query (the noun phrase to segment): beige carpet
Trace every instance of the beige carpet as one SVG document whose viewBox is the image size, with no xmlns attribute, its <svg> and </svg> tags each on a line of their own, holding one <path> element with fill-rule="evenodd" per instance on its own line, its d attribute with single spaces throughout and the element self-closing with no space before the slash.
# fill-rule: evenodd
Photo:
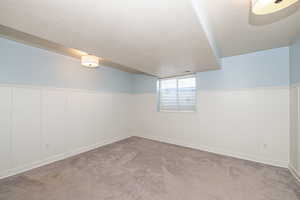
<svg viewBox="0 0 300 200">
<path fill-rule="evenodd" d="M 0 200 L 6 200 L 300 200 L 300 186 L 286 169 L 274 167 L 210 153 L 157 142 L 135 137 L 134 137 L 58 162 L 28 172 L 21 175 L 5 179 L 0 181 Z"/>
</svg>

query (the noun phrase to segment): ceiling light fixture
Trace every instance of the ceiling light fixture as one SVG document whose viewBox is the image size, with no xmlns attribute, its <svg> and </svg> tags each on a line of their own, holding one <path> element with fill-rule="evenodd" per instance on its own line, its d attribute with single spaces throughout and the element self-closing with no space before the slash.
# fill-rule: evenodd
<svg viewBox="0 0 300 200">
<path fill-rule="evenodd" d="M 257 15 L 264 15 L 276 12 L 288 7 L 296 3 L 299 0 L 252 0 L 252 12 Z"/>
<path fill-rule="evenodd" d="M 99 58 L 97 56 L 89 55 L 83 55 L 85 56 L 81 56 L 81 64 L 84 66 L 91 68 L 95 68 L 99 66 Z"/>
</svg>

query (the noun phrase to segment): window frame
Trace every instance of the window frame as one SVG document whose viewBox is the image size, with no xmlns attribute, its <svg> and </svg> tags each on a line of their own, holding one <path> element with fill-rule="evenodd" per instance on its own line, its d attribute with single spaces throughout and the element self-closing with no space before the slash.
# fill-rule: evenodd
<svg viewBox="0 0 300 200">
<path fill-rule="evenodd" d="M 197 83 L 197 79 L 196 74 L 188 74 L 190 75 L 185 75 L 172 77 L 166 78 L 159 78 L 157 81 L 157 112 L 168 113 L 196 113 L 198 109 L 197 102 L 198 104 L 198 98 Z M 178 80 L 182 79 L 186 79 L 184 78 L 195 78 L 195 109 L 193 110 L 161 110 L 160 107 L 161 101 L 160 103 L 161 87 L 161 81 L 164 80 L 170 80 L 175 79 L 177 84 L 176 88 L 178 91 Z M 177 95 L 178 97 L 178 93 L 177 91 Z"/>
</svg>

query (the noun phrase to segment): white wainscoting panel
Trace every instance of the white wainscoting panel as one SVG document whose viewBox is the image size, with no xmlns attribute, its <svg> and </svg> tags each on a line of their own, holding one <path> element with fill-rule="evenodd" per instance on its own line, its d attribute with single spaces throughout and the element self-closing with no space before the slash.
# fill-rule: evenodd
<svg viewBox="0 0 300 200">
<path fill-rule="evenodd" d="M 11 141 L 11 125 L 10 127 L 11 121 L 11 100 L 12 102 L 11 95 L 11 88 L 5 87 L 0 87 L 0 171 L 6 170 L 10 168 L 11 166 L 11 145 L 10 147 Z"/>
<path fill-rule="evenodd" d="M 8 176 L 86 151 L 127 137 L 131 135 L 135 135 L 154 139 L 241 158 L 286 167 L 288 163 L 289 135 L 289 88 L 268 88 L 220 91 L 198 91 L 197 113 L 170 113 L 156 112 L 156 94 L 135 94 L 100 92 L 66 89 L 24 87 L 18 86 L 2 86 L 0 90 L 1 103 L 0 108 L 0 122 L 1 126 L 0 147 L 1 151 L 0 158 L 6 162 L 1 161 L 0 177 Z"/>
<path fill-rule="evenodd" d="M 93 105 L 95 105 L 93 114 L 92 119 L 94 122 L 96 132 L 95 139 L 99 141 L 100 140 L 111 137 L 116 136 L 114 130 L 113 132 L 113 128 L 116 124 L 114 123 L 114 119 L 112 115 L 114 108 L 112 105 L 112 98 L 113 94 L 111 94 L 102 92 L 95 95 L 95 97 L 91 100 L 93 101 Z M 119 132 L 118 132 L 117 136 L 123 133 Z M 123 99 L 122 98 L 119 93 L 119 98 Z M 122 104 L 123 106 L 126 104 Z"/>
<path fill-rule="evenodd" d="M 44 151 L 44 157 L 48 157 L 53 156 L 64 153 L 69 149 L 68 141 L 69 142 L 67 126 L 68 125 L 66 108 L 67 102 L 67 95 L 64 91 L 54 90 L 43 90 L 42 93 L 42 147 Z"/>
<path fill-rule="evenodd" d="M 110 121 L 114 123 L 115 124 L 111 127 L 114 134 L 115 135 L 121 134 L 123 136 L 127 134 L 132 126 L 135 126 L 135 124 L 130 123 L 132 119 L 134 119 L 139 116 L 134 115 L 134 105 L 131 104 L 132 96 L 131 94 L 124 94 L 122 98 L 118 98 L 117 96 L 113 96 L 112 101 L 112 105 L 111 105 L 113 108 L 110 117 Z M 122 127 L 122 133 L 118 133 L 118 127 Z"/>
<path fill-rule="evenodd" d="M 12 150 L 13 166 L 18 167 L 29 164 L 42 158 L 41 147 L 41 90 L 37 89 L 25 88 L 13 88 L 13 98 L 12 121 Z"/>
<path fill-rule="evenodd" d="M 116 93 L 81 90 L 38 87 L 13 85 L 0 85 L 0 160 L 0 178 L 9 176 L 29 170 L 34 168 L 90 150 L 131 136 L 129 132 L 129 123 L 131 118 L 127 116 L 128 112 L 132 110 L 129 103 L 131 95 L 124 93 Z"/>
<path fill-rule="evenodd" d="M 70 92 L 68 96 L 68 108 L 67 106 L 68 113 L 69 129 L 68 131 L 70 135 L 69 140 L 71 149 L 81 148 L 87 145 L 93 141 L 91 128 L 89 125 L 89 121 L 91 114 L 91 108 L 90 102 L 92 97 L 91 97 L 89 93 L 83 94 L 84 93 L 74 92 Z"/>
<path fill-rule="evenodd" d="M 290 91 L 290 163 L 296 171 L 298 168 L 298 127 L 298 109 L 298 87 L 292 87 Z"/>
<path fill-rule="evenodd" d="M 288 167 L 289 141 L 289 87 L 279 88 L 266 88 L 231 90 L 198 90 L 197 112 L 193 113 L 157 112 L 156 107 L 157 99 L 154 93 L 135 94 L 136 113 L 135 133 L 140 136 L 213 152 L 261 162 L 279 166 Z"/>
<path fill-rule="evenodd" d="M 291 86 L 290 93 L 290 161 L 289 166 L 292 173 L 300 182 L 300 84 L 296 84 Z"/>
</svg>

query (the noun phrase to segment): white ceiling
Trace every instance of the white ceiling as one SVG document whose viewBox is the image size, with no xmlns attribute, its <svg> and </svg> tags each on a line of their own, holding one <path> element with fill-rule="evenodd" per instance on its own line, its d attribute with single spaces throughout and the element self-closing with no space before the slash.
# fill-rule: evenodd
<svg viewBox="0 0 300 200">
<path fill-rule="evenodd" d="M 65 47 L 78 49 L 149 74 L 164 77 L 182 74 L 188 71 L 194 72 L 217 69 L 220 67 L 219 57 L 229 56 L 289 45 L 300 31 L 300 12 L 293 11 L 293 14 L 271 24 L 259 25 L 259 20 L 268 21 L 251 16 L 250 7 L 250 0 L 220 0 L 216 1 L 210 0 L 56 0 L 46 1 L 28 0 L 24 1 L 16 0 L 0 0 L 0 24 L 65 46 Z M 270 19 L 275 19 L 273 15 Z"/>
<path fill-rule="evenodd" d="M 222 57 L 231 56 L 252 52 L 285 46 L 289 46 L 292 40 L 294 40 L 296 36 L 300 34 L 300 13 L 299 9 L 300 5 L 300 1 L 292 7 L 286 10 L 267 16 L 255 16 L 250 12 L 251 0 L 220 0 L 216 1 L 212 0 L 197 0 L 203 2 L 203 5 L 208 14 L 208 18 Z M 267 23 L 259 23 L 261 22 L 269 22 Z M 254 25 L 259 24 L 261 25 Z"/>
</svg>

